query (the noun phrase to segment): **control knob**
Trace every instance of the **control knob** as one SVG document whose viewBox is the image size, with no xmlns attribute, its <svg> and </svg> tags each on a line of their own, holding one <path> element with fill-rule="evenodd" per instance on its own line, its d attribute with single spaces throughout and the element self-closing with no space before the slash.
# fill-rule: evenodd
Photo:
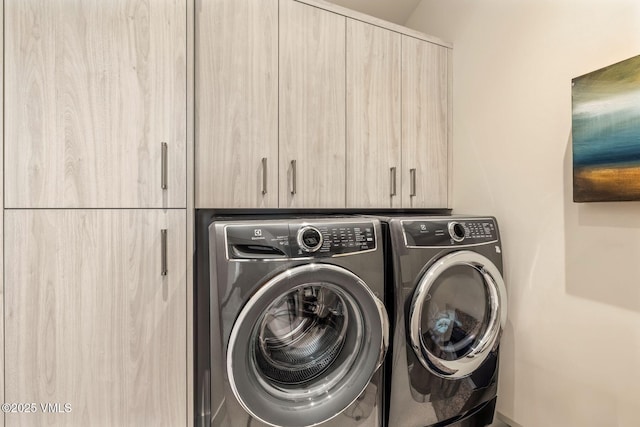
<svg viewBox="0 0 640 427">
<path fill-rule="evenodd" d="M 317 228 L 310 226 L 306 226 L 301 228 L 298 232 L 297 237 L 297 241 L 299 246 L 303 251 L 311 253 L 311 252 L 315 252 L 321 248 L 323 244 L 323 237 L 321 233 Z"/>
<path fill-rule="evenodd" d="M 464 240 L 465 236 L 465 230 L 464 226 L 457 222 L 450 222 L 448 225 L 448 230 L 451 237 L 455 242 L 461 242 Z"/>
</svg>

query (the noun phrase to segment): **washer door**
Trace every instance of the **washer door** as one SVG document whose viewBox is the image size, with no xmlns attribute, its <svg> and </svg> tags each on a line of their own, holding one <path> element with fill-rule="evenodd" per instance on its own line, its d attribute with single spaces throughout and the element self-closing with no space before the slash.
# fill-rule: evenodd
<svg viewBox="0 0 640 427">
<path fill-rule="evenodd" d="M 388 318 L 383 304 L 360 278 L 344 268 L 323 264 L 308 264 L 290 269 L 267 282 L 247 303 L 239 315 L 232 329 L 227 349 L 227 373 L 234 395 L 247 412 L 260 421 L 273 426 L 313 426 L 333 418 L 351 405 L 365 389 L 384 358 L 388 344 Z"/>
<path fill-rule="evenodd" d="M 422 277 L 415 290 L 409 312 L 409 328 L 411 344 L 417 357 L 423 366 L 436 375 L 443 378 L 463 378 L 468 376 L 482 364 L 487 357 L 499 338 L 506 321 L 507 311 L 506 289 L 501 275 L 497 267 L 487 258 L 475 252 L 467 251 L 458 251 L 443 257 L 430 267 Z"/>
</svg>

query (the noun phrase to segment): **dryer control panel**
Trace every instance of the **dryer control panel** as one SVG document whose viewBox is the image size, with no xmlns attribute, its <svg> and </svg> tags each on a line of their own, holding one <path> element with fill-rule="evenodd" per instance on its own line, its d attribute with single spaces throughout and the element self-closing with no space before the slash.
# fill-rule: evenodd
<svg viewBox="0 0 640 427">
<path fill-rule="evenodd" d="M 310 223 L 302 222 L 289 224 L 285 223 L 269 223 L 246 225 L 229 225 L 225 228 L 227 252 L 227 258 L 240 260 L 277 259 L 286 259 L 341 256 L 375 250 L 377 246 L 375 228 L 373 222 L 326 222 Z"/>
<path fill-rule="evenodd" d="M 402 221 L 402 225 L 406 247 L 441 247 L 464 246 L 493 243 L 498 241 L 498 232 L 494 218 L 454 219 L 449 219 L 445 220 L 423 218 L 425 219 L 407 220 Z"/>
</svg>

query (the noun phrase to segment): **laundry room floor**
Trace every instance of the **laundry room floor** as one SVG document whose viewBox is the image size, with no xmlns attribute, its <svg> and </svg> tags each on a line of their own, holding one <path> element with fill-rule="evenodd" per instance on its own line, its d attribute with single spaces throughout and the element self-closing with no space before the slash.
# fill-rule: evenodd
<svg viewBox="0 0 640 427">
<path fill-rule="evenodd" d="M 494 422 L 488 427 L 509 427 L 508 425 L 501 421 L 496 418 L 494 418 Z"/>
</svg>

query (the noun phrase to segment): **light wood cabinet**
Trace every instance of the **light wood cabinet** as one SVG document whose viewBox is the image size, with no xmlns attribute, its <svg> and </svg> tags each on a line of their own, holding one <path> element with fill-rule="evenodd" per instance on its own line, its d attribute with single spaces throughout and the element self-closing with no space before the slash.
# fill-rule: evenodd
<svg viewBox="0 0 640 427">
<path fill-rule="evenodd" d="M 345 208 L 345 107 L 345 17 L 308 5 L 290 0 L 242 0 L 233 1 L 203 2 L 197 13 L 197 46 L 196 89 L 197 95 L 196 128 L 196 206 L 200 208 Z"/>
<path fill-rule="evenodd" d="M 433 208 L 444 208 L 448 207 L 449 151 L 449 49 L 444 47 L 407 36 L 403 36 L 402 41 L 402 162 L 403 166 L 402 189 L 403 207 L 412 208 L 424 207 Z"/>
<path fill-rule="evenodd" d="M 5 375 L 4 352 L 5 347 L 4 326 L 4 231 L 4 196 L 3 191 L 4 187 L 3 180 L 4 177 L 3 168 L 4 170 L 3 147 L 0 141 L 0 348 L 2 349 L 0 352 L 0 402 L 7 402 L 4 396 Z M 0 134 L 4 134 L 4 103 L 0 103 Z M 0 34 L 3 34 L 4 22 L 4 10 L 0 6 Z M 0 64 L 0 81 L 4 82 L 4 64 Z M 3 50 L 4 48 L 3 43 L 0 43 L 0 58 L 4 58 Z M 4 85 L 0 85 L 0 98 L 4 99 L 3 95 Z M 0 416 L 0 424 L 4 426 L 4 411 Z"/>
<path fill-rule="evenodd" d="M 280 189 L 279 206 L 289 208 L 344 208 L 346 201 L 345 169 L 346 165 L 345 130 L 345 35 L 346 17 L 291 0 L 280 0 L 280 39 L 279 70 L 280 92 L 279 111 Z"/>
<path fill-rule="evenodd" d="M 6 402 L 50 402 L 70 405 L 71 413 L 46 413 L 39 409 L 36 414 L 6 414 L 6 426 L 143 426 L 178 426 L 187 424 L 186 355 L 186 217 L 185 210 L 6 210 L 5 246 Z M 162 275 L 162 246 L 161 229 L 166 229 L 166 275 Z"/>
<path fill-rule="evenodd" d="M 8 0 L 4 2 L 5 88 L 5 208 L 157 208 L 186 206 L 186 0 L 65 1 L 61 0 Z M 166 190 L 162 188 L 162 142 L 167 143 Z"/>
<path fill-rule="evenodd" d="M 373 25 L 349 19 L 347 25 L 347 206 L 353 208 L 448 208 L 449 156 L 449 48 L 377 27 Z"/>
<path fill-rule="evenodd" d="M 240 208 L 255 207 L 274 208 L 278 206 L 278 0 L 229 0 L 225 1 L 203 1 L 197 9 L 196 20 L 196 44 L 197 50 L 196 73 L 196 139 L 198 143 L 196 153 L 196 206 L 204 208 Z"/>
<path fill-rule="evenodd" d="M 450 47 L 436 39 L 323 2 L 308 0 L 231 0 L 202 3 L 197 9 L 196 126 L 196 207 L 203 208 L 447 208 L 449 203 L 450 153 Z"/>
<path fill-rule="evenodd" d="M 352 19 L 347 19 L 347 29 L 346 42 L 347 49 L 346 62 L 347 96 L 346 100 L 347 114 L 347 165 L 346 172 L 347 206 L 351 208 L 400 208 L 402 199 L 401 188 L 402 167 L 401 155 L 401 35 L 386 29 Z"/>
</svg>

